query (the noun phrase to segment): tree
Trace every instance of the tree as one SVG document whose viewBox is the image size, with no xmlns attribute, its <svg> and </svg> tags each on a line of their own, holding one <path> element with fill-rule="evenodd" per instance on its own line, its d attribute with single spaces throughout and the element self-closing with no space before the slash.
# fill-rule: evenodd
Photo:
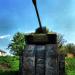
<svg viewBox="0 0 75 75">
<path fill-rule="evenodd" d="M 66 48 L 66 52 L 69 53 L 75 54 L 75 45 L 72 43 L 68 43 L 70 44 L 67 44 L 65 48 Z"/>
<path fill-rule="evenodd" d="M 63 37 L 63 35 L 59 34 L 57 36 L 57 40 L 58 48 L 61 49 L 66 41 Z"/>
<path fill-rule="evenodd" d="M 22 71 L 21 67 L 22 69 L 22 63 L 21 63 L 23 59 L 22 60 L 22 56 L 25 46 L 25 41 L 24 34 L 19 32 L 18 32 L 13 36 L 13 40 L 12 38 L 10 45 L 9 43 L 8 48 L 9 48 L 11 53 L 14 55 L 20 56 L 19 57 L 19 72 L 21 75 L 21 69 Z"/>
<path fill-rule="evenodd" d="M 10 49 L 10 52 L 14 55 L 16 55 L 21 56 L 25 46 L 25 41 L 24 34 L 19 32 L 17 32 L 13 37 L 13 39 L 12 39 L 10 44 L 8 45 L 8 49 Z"/>
<path fill-rule="evenodd" d="M 57 34 L 57 44 L 59 53 L 65 54 L 65 45 L 63 44 L 67 41 L 63 38 L 63 35 L 59 34 Z"/>
</svg>

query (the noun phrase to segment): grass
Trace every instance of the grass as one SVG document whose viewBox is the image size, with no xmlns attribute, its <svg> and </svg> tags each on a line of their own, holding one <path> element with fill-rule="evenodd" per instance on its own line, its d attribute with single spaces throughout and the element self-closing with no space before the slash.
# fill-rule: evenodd
<svg viewBox="0 0 75 75">
<path fill-rule="evenodd" d="M 65 70 L 67 74 L 68 75 L 75 75 L 75 58 L 65 58 L 66 63 L 65 66 Z"/>
</svg>

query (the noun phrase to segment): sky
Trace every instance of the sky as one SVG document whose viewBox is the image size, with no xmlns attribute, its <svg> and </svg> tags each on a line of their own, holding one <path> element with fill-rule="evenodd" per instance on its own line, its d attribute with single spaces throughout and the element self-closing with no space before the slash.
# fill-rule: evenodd
<svg viewBox="0 0 75 75">
<path fill-rule="evenodd" d="M 7 48 L 9 43 L 11 43 L 11 40 L 14 34 L 17 32 L 29 33 L 34 32 L 37 27 L 39 26 L 38 21 L 36 15 L 35 9 L 32 3 L 32 0 L 0 0 L 0 49 L 5 50 L 8 54 L 9 52 L 10 51 L 5 48 Z M 40 17 L 42 24 L 42 26 L 46 26 L 49 30 L 49 31 L 53 31 L 59 33 L 61 33 L 63 36 L 66 41 L 67 39 L 67 43 L 75 43 L 75 0 L 37 0 L 37 5 Z"/>
</svg>

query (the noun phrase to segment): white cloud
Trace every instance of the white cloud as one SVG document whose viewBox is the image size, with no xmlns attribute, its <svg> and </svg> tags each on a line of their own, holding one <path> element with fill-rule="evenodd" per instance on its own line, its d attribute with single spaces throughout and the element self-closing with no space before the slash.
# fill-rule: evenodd
<svg viewBox="0 0 75 75">
<path fill-rule="evenodd" d="M 10 38 L 9 37 L 11 36 L 9 35 L 2 35 L 1 37 L 0 35 L 0 39 Z"/>
</svg>

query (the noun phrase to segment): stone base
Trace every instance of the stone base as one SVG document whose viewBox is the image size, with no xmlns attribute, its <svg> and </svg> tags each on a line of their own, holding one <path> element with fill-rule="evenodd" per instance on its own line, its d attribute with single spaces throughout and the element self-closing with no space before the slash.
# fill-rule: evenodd
<svg viewBox="0 0 75 75">
<path fill-rule="evenodd" d="M 23 60 L 22 65 L 23 63 L 23 70 L 22 68 L 23 72 L 22 70 L 23 75 L 59 75 L 59 70 L 57 69 L 59 69 L 58 65 L 59 67 L 58 60 L 58 55 L 56 49 L 57 51 L 57 47 L 56 44 L 50 44 L 46 45 L 28 45 L 25 50 L 23 56 Z"/>
<path fill-rule="evenodd" d="M 57 46 L 57 35 L 55 34 L 29 34 L 31 35 L 26 35 L 25 37 L 27 46 L 26 47 L 23 54 L 23 59 L 21 65 L 22 63 L 22 74 L 19 75 L 64 75 L 65 71 L 64 73 L 64 60 L 63 62 L 64 59 L 62 55 L 62 57 L 58 55 Z"/>
</svg>

